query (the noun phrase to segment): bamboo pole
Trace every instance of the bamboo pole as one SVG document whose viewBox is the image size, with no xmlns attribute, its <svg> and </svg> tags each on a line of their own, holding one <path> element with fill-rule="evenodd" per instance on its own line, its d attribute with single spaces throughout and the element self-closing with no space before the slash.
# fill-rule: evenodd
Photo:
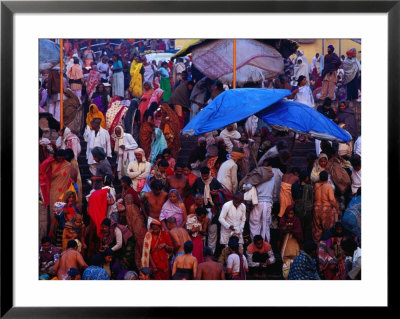
<svg viewBox="0 0 400 319">
<path fill-rule="evenodd" d="M 236 39 L 233 39 L 233 89 L 237 88 L 236 87 Z"/>
<path fill-rule="evenodd" d="M 60 130 L 64 129 L 63 128 L 63 39 L 60 39 Z"/>
</svg>

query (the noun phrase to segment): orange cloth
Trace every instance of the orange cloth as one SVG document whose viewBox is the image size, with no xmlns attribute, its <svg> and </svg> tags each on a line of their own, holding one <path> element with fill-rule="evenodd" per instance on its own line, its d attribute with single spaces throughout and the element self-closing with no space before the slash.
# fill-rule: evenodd
<svg viewBox="0 0 400 319">
<path fill-rule="evenodd" d="M 292 184 L 284 183 L 286 182 L 281 182 L 280 199 L 280 210 L 278 216 L 278 217 L 282 217 L 285 213 L 287 207 L 294 204 L 291 191 Z"/>
<path fill-rule="evenodd" d="M 98 107 L 94 104 L 91 104 L 89 107 L 89 111 L 87 115 L 86 122 L 87 125 L 92 129 L 91 123 L 92 119 L 96 118 L 100 118 L 101 120 L 101 127 L 105 129 L 106 129 L 106 122 L 103 113 L 99 111 Z"/>
</svg>

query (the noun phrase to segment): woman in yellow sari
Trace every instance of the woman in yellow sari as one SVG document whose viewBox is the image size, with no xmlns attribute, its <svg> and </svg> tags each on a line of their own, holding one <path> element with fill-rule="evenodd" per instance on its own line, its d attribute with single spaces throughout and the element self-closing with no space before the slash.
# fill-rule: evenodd
<svg viewBox="0 0 400 319">
<path fill-rule="evenodd" d="M 106 122 L 103 114 L 94 103 L 89 106 L 89 111 L 86 118 L 86 124 L 90 127 L 88 128 L 92 129 L 91 125 L 91 121 L 95 118 L 100 118 L 101 120 L 101 124 L 100 124 L 102 128 L 106 129 Z"/>
<path fill-rule="evenodd" d="M 130 71 L 131 79 L 129 87 L 129 91 L 130 91 L 133 97 L 140 98 L 142 97 L 142 71 L 143 65 L 144 64 L 140 63 L 140 59 L 139 57 L 135 57 L 132 62 L 131 65 Z"/>
</svg>

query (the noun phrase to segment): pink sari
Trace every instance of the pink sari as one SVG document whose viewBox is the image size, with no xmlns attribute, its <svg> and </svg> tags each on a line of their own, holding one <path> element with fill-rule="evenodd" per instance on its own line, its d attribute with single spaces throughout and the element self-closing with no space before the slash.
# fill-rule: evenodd
<svg viewBox="0 0 400 319">
<path fill-rule="evenodd" d="M 93 93 L 94 93 L 97 86 L 100 82 L 101 81 L 101 77 L 99 72 L 94 70 L 91 70 L 89 73 L 87 80 L 87 84 L 86 89 L 88 96 L 91 97 Z"/>
<path fill-rule="evenodd" d="M 153 92 L 152 88 L 151 90 L 148 91 L 143 93 L 141 102 L 138 108 L 140 112 L 140 122 L 143 122 L 143 119 L 145 111 L 148 109 Z"/>
</svg>

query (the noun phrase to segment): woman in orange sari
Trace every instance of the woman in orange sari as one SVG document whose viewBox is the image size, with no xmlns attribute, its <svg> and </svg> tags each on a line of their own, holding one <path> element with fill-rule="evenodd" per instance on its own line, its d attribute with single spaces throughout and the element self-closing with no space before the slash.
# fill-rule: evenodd
<svg viewBox="0 0 400 319">
<path fill-rule="evenodd" d="M 148 81 L 144 83 L 143 88 L 143 95 L 142 95 L 140 104 L 138 110 L 139 108 L 141 119 L 140 117 L 140 122 L 142 123 L 144 119 L 144 115 L 145 113 L 148 109 L 150 100 L 154 91 L 150 82 L 149 83 Z"/>
<path fill-rule="evenodd" d="M 171 154 L 174 159 L 177 159 L 180 148 L 180 124 L 179 119 L 177 115 L 168 104 L 165 103 L 161 105 L 162 117 L 160 128 L 162 130 L 167 142 L 167 147 L 171 150 Z"/>
</svg>

